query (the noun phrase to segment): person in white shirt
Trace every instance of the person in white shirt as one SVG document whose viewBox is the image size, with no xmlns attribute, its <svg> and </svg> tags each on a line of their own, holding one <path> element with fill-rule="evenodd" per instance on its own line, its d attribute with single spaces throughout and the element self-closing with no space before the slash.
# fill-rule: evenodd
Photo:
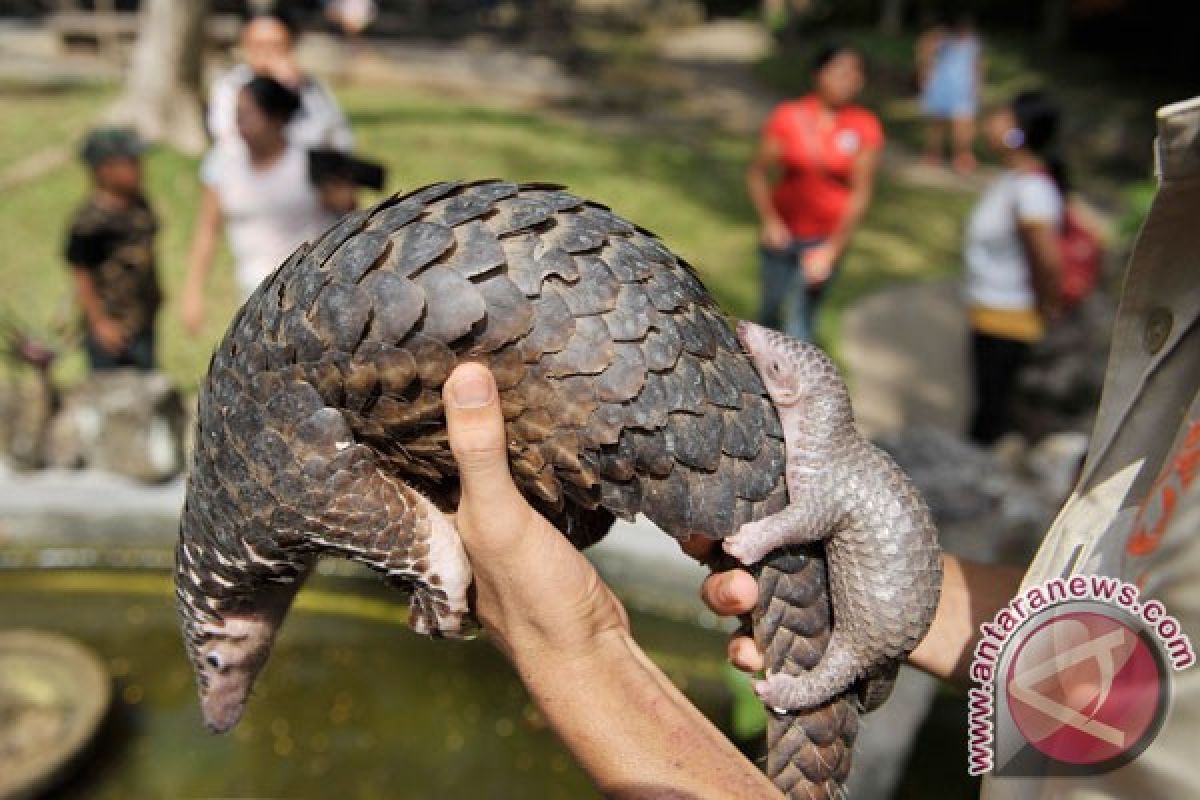
<svg viewBox="0 0 1200 800">
<path fill-rule="evenodd" d="M 1018 371 L 1028 357 L 1032 344 L 1043 336 L 1045 324 L 1059 315 L 1058 291 L 1061 269 L 1059 234 L 1064 220 L 1066 181 L 1063 166 L 1054 155 L 1059 113 L 1057 107 L 1043 92 L 1031 91 L 1018 95 L 1010 104 L 992 113 L 984 123 L 985 138 L 1007 168 L 985 191 L 969 217 L 965 235 L 966 297 L 970 313 L 976 404 L 970 434 L 977 443 L 989 445 L 1011 428 L 1009 409 Z"/>
<path fill-rule="evenodd" d="M 290 142 L 305 148 L 330 148 L 349 153 L 353 146 L 353 136 L 346 118 L 333 94 L 318 80 L 301 69 L 294 57 L 294 44 L 299 30 L 287 15 L 276 11 L 254 15 L 241 30 L 240 45 L 244 62 L 233 67 L 214 82 L 210 89 L 208 108 L 208 127 L 216 146 L 231 142 L 236 144 L 240 138 L 236 123 L 237 94 L 256 75 L 267 75 L 297 92 L 302 104 L 287 126 L 287 137 Z"/>
<path fill-rule="evenodd" d="M 304 241 L 313 241 L 354 205 L 354 189 L 346 183 L 334 182 L 314 186 L 309 175 L 308 151 L 288 141 L 285 128 L 301 103 L 295 92 L 268 76 L 253 78 L 238 94 L 237 121 L 241 141 L 213 147 L 200 168 L 203 190 L 182 298 L 182 319 L 187 330 L 195 335 L 204 325 L 205 286 L 215 251 L 217 234 L 224 225 L 235 262 L 235 276 L 244 299 Z"/>
</svg>

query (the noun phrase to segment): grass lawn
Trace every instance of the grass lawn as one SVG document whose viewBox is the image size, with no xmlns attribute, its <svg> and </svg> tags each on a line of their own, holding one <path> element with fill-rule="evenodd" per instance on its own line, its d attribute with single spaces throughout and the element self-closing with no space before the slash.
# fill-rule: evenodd
<svg viewBox="0 0 1200 800">
<path fill-rule="evenodd" d="M 85 129 L 94 119 L 97 109 L 115 96 L 115 89 L 97 88 L 81 91 L 67 88 L 45 87 L 29 88 L 8 83 L 0 83 L 0 96 L 3 100 L 4 123 L 0 128 L 0 173 L 41 149 L 57 145 L 67 145 L 74 148 L 80 131 Z"/>
<path fill-rule="evenodd" d="M 752 141 L 716 136 L 705 139 L 603 133 L 581 124 L 424 95 L 353 88 L 339 93 L 357 134 L 361 152 L 388 163 L 390 188 L 400 190 L 440 179 L 490 177 L 556 181 L 604 203 L 660 235 L 670 247 L 696 265 L 724 307 L 737 317 L 755 314 L 758 292 L 755 221 L 741 182 Z M 897 185 L 884 180 L 872 211 L 847 258 L 821 326 L 827 341 L 836 346 L 839 310 L 849 302 L 888 281 L 950 275 L 957 269 L 960 223 L 970 201 L 966 195 Z M 34 326 L 43 326 L 56 314 L 70 316 L 67 276 L 61 257 L 66 222 L 87 188 L 84 169 L 73 162 L 8 191 L 0 204 L 0 245 L 6 257 L 0 270 L 10 307 Z M 148 155 L 148 193 L 162 220 L 158 257 L 168 300 L 159 322 L 161 366 L 184 387 L 194 389 L 210 353 L 235 307 L 236 297 L 227 255 L 223 254 L 213 277 L 210 322 L 202 337 L 186 337 L 177 322 L 177 302 L 198 191 L 195 160 L 161 148 Z M 9 128 L 0 133 L 0 169 L 41 148 L 76 144 L 89 119 L 113 96 L 107 89 L 84 88 L 43 93 L 29 91 L 9 93 L 5 100 Z M 76 353 L 64 361 L 57 374 L 67 382 L 83 375 L 83 358 Z"/>
</svg>

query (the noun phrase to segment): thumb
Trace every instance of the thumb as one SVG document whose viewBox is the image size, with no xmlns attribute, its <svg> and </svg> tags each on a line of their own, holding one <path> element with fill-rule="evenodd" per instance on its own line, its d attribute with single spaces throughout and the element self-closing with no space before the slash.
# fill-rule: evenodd
<svg viewBox="0 0 1200 800">
<path fill-rule="evenodd" d="M 446 381 L 443 392 L 450 448 L 459 468 L 462 491 L 462 505 L 471 510 L 485 506 L 499 511 L 515 500 L 523 501 L 512 481 L 507 458 L 506 435 L 503 417 L 493 376 L 483 364 L 467 362 L 457 367 Z"/>
</svg>

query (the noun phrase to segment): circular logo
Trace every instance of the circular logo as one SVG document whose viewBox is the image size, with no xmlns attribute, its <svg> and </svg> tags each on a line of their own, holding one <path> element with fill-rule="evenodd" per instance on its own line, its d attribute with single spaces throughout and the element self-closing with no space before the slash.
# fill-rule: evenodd
<svg viewBox="0 0 1200 800">
<path fill-rule="evenodd" d="M 1005 687 L 1013 721 L 1026 741 L 1044 755 L 1063 764 L 1097 766 L 1134 757 L 1154 739 L 1165 715 L 1168 676 L 1159 652 L 1140 631 L 1109 614 L 1090 611 L 1062 611 L 1038 626 L 1021 642 L 1009 666 Z"/>
<path fill-rule="evenodd" d="M 835 143 L 840 151 L 848 154 L 857 152 L 860 146 L 860 137 L 856 130 L 848 129 L 843 129 L 836 134 Z"/>
</svg>

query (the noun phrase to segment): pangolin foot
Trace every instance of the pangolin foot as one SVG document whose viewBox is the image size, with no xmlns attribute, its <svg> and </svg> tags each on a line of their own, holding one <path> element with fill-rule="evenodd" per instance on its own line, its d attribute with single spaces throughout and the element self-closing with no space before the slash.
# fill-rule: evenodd
<svg viewBox="0 0 1200 800">
<path fill-rule="evenodd" d="M 765 705 L 780 714 L 817 707 L 829 701 L 833 696 L 802 676 L 797 676 L 780 673 L 770 674 L 764 679 L 755 682 L 754 691 Z"/>
<path fill-rule="evenodd" d="M 467 622 L 468 608 L 464 597 L 457 601 L 435 590 L 418 589 L 413 593 L 410 603 L 409 626 L 419 634 L 443 638 L 467 638 L 473 630 Z"/>
<path fill-rule="evenodd" d="M 765 527 L 759 520 L 742 524 L 737 533 L 723 540 L 722 546 L 726 553 L 737 559 L 741 564 L 752 565 L 761 560 L 774 547 L 767 539 Z"/>
</svg>

